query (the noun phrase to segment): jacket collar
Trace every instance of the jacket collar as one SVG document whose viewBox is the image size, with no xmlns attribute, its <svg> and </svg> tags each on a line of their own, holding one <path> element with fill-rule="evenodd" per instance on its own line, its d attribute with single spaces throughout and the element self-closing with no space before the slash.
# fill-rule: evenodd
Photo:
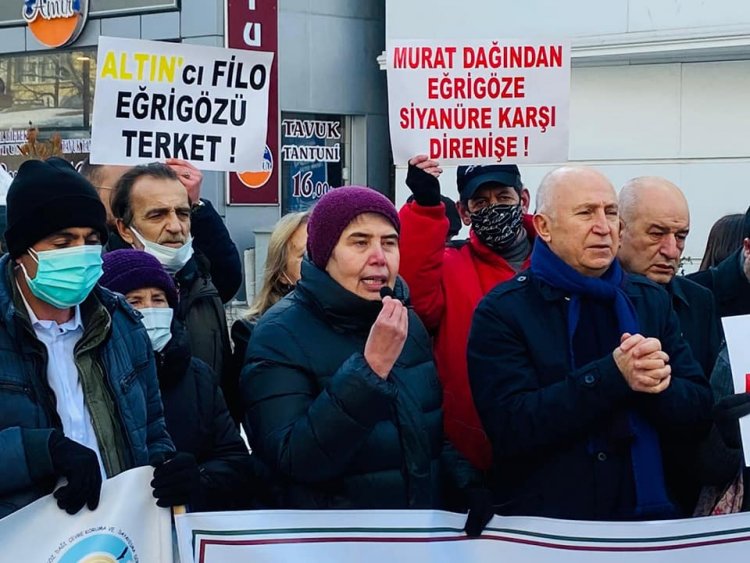
<svg viewBox="0 0 750 563">
<path fill-rule="evenodd" d="M 673 301 L 678 300 L 687 307 L 689 307 L 690 303 L 684 291 L 683 280 L 676 275 L 668 284 L 662 285 L 665 289 L 670 295 Z"/>
<path fill-rule="evenodd" d="M 293 294 L 299 295 L 312 304 L 326 319 L 336 329 L 342 331 L 354 330 L 359 332 L 369 330 L 382 308 L 381 300 L 373 301 L 366 300 L 345 289 L 326 273 L 307 259 L 302 261 L 301 278 L 295 287 Z M 394 296 L 404 301 L 408 301 L 408 293 L 402 281 L 398 278 L 394 292 Z"/>
<path fill-rule="evenodd" d="M 15 329 L 16 325 L 14 321 L 17 311 L 15 301 L 13 297 L 14 293 L 13 288 L 15 284 L 14 269 L 14 262 L 7 252 L 0 260 L 0 309 L 2 312 L 4 323 L 12 338 L 16 337 Z M 30 322 L 22 306 L 18 311 L 21 318 L 25 317 L 31 328 Z"/>
</svg>

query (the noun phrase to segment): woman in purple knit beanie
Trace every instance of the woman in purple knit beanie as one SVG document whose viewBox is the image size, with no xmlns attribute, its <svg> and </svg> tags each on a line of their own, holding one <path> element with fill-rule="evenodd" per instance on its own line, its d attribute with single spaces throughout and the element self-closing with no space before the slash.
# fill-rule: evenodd
<svg viewBox="0 0 750 563">
<path fill-rule="evenodd" d="M 240 381 L 246 421 L 252 427 L 252 449 L 278 476 L 281 485 L 276 504 L 281 508 L 306 509 L 452 508 L 444 502 L 445 497 L 460 498 L 457 485 L 448 496 L 443 488 L 445 482 L 461 483 L 464 491 L 479 477 L 443 439 L 440 386 L 432 357 L 430 338 L 420 320 L 404 303 L 408 298 L 406 286 L 398 279 L 400 221 L 394 205 L 383 195 L 368 187 L 339 187 L 325 194 L 313 209 L 308 222 L 308 258 L 302 263 L 302 276 L 292 292 L 262 315 L 250 340 Z M 448 468 L 441 464 L 446 452 L 453 460 Z"/>
<path fill-rule="evenodd" d="M 158 506 L 188 505 L 189 509 L 204 511 L 242 509 L 256 506 L 257 489 L 254 464 L 228 411 L 215 375 L 210 366 L 191 354 L 190 343 L 185 327 L 172 314 L 178 303 L 178 292 L 171 277 L 155 257 L 141 250 L 123 249 L 103 254 L 103 274 L 98 283 L 107 289 L 123 294 L 128 302 L 140 312 L 155 354 L 160 391 L 167 429 L 177 449 L 176 455 L 167 463 L 155 470 L 152 485 Z"/>
</svg>

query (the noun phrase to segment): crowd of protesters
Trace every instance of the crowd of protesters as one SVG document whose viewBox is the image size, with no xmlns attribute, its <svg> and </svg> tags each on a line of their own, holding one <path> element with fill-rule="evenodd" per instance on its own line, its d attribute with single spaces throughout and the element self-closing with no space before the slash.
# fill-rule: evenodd
<svg viewBox="0 0 750 563">
<path fill-rule="evenodd" d="M 735 392 L 719 317 L 750 313 L 750 214 L 723 217 L 712 231 L 700 272 L 679 276 L 690 220 L 689 205 L 680 188 L 663 178 L 639 176 L 617 191 L 604 175 L 587 167 L 561 167 L 543 177 L 533 204 L 516 165 L 461 166 L 457 171 L 458 202 L 446 198 L 440 163 L 420 154 L 410 161 L 406 182 L 413 195 L 400 210 L 374 188 L 347 186 L 327 192 L 309 212 L 283 216 L 271 236 L 263 283 L 247 317 L 228 327 L 224 307 L 241 286 L 241 259 L 219 214 L 200 194 L 202 173 L 179 159 L 133 167 L 84 165 L 80 173 L 60 158 L 24 162 L 8 189 L 4 253 L 0 271 L 0 518 L 51 492 L 67 513 L 97 509 L 102 481 L 136 466 L 153 465 L 152 493 L 158 506 L 184 505 L 191 511 L 254 509 L 441 509 L 467 513 L 466 534 L 477 537 L 494 514 L 609 521 L 678 518 L 742 511 L 748 504 L 738 419 L 750 413 L 750 395 Z M 471 228 L 467 240 L 453 240 L 462 223 Z"/>
</svg>

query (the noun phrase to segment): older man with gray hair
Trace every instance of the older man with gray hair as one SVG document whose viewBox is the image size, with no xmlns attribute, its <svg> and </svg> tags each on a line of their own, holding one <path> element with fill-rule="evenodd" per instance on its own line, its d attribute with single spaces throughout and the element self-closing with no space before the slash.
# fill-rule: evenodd
<svg viewBox="0 0 750 563">
<path fill-rule="evenodd" d="M 619 195 L 621 230 L 621 244 L 618 257 L 624 269 L 630 273 L 643 275 L 664 288 L 670 295 L 673 308 L 679 320 L 682 335 L 690 347 L 693 355 L 701 366 L 706 377 L 710 377 L 720 349 L 721 334 L 713 296 L 711 291 L 683 277 L 677 275 L 690 226 L 690 218 L 687 200 L 682 192 L 675 184 L 661 177 L 637 177 L 626 182 Z M 673 498 L 687 511 L 692 511 L 696 503 L 702 483 L 697 479 L 697 472 L 684 470 L 693 463 L 695 441 L 691 438 L 682 444 L 674 442 L 668 446 L 671 451 L 665 458 L 676 467 L 667 467 L 667 471 L 675 476 L 673 482 Z"/>
<path fill-rule="evenodd" d="M 688 343 L 695 358 L 709 377 L 717 357 L 721 342 L 720 330 L 713 295 L 709 290 L 683 277 L 677 276 L 690 226 L 690 218 L 687 200 L 679 188 L 664 178 L 656 177 L 639 177 L 630 180 L 624 185 L 619 194 L 621 228 L 621 245 L 617 256 L 624 269 L 631 273 L 643 275 L 665 288 L 672 298 L 673 307 L 679 319 L 682 333 Z"/>
<path fill-rule="evenodd" d="M 670 478 L 664 472 L 662 446 L 676 437 L 702 433 L 708 426 L 712 396 L 706 380 L 683 339 L 667 293 L 649 280 L 625 274 L 615 259 L 619 243 L 619 216 L 616 192 L 605 176 L 587 167 L 563 167 L 549 173 L 540 184 L 534 223 L 538 236 L 532 253 L 530 269 L 494 289 L 481 302 L 474 317 L 468 347 L 469 376 L 475 403 L 493 447 L 493 486 L 499 513 L 593 520 L 665 518 L 682 515 L 670 497 Z"/>
</svg>

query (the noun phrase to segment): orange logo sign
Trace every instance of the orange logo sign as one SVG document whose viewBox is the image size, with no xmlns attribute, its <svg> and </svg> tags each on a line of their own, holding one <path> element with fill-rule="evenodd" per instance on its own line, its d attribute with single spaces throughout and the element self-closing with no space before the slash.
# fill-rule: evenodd
<svg viewBox="0 0 750 563">
<path fill-rule="evenodd" d="M 237 174 L 241 182 L 247 187 L 253 189 L 257 189 L 262 187 L 267 183 L 271 176 L 273 171 L 273 159 L 272 154 L 267 144 L 264 151 L 264 159 L 261 170 L 238 172 Z"/>
<path fill-rule="evenodd" d="M 84 28 L 88 15 L 89 0 L 24 0 L 23 17 L 35 38 L 42 44 L 52 48 L 60 47 L 68 45 L 76 40 Z"/>
</svg>

